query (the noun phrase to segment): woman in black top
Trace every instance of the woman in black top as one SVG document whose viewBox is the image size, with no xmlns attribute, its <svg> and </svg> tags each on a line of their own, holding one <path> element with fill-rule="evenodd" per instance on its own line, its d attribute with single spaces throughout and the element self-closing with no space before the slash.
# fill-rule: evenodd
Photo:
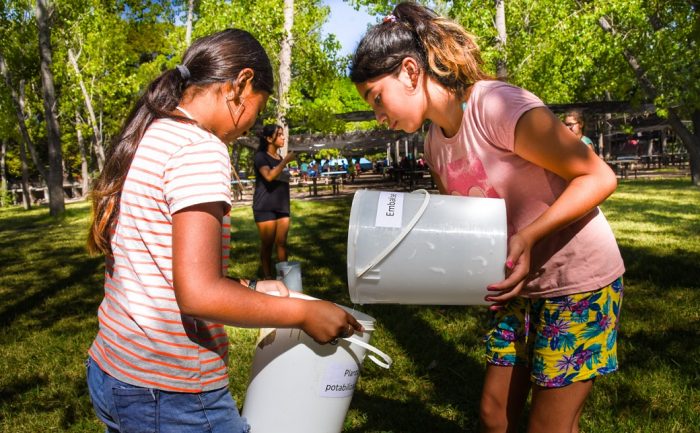
<svg viewBox="0 0 700 433">
<path fill-rule="evenodd" d="M 273 245 L 277 245 L 277 261 L 287 261 L 287 236 L 290 224 L 290 201 L 289 172 L 286 165 L 295 158 L 294 152 L 290 152 L 283 158 L 278 154 L 278 150 L 284 146 L 284 138 L 282 126 L 274 125 L 266 125 L 261 133 L 259 146 L 254 156 L 255 190 L 253 201 L 253 212 L 261 240 L 261 248 L 260 255 L 264 279 L 272 279 L 275 275 L 272 270 L 271 259 Z"/>
</svg>

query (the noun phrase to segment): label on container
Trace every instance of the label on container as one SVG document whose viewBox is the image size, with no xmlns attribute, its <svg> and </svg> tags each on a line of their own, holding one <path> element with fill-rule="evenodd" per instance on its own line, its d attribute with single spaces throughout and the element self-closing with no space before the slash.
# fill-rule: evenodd
<svg viewBox="0 0 700 433">
<path fill-rule="evenodd" d="M 352 396 L 360 371 L 360 367 L 355 363 L 340 364 L 336 363 L 330 363 L 327 368 L 320 383 L 319 390 L 320 397 L 336 398 Z"/>
<path fill-rule="evenodd" d="M 400 228 L 402 224 L 403 203 L 404 193 L 396 192 L 380 192 L 378 200 L 376 217 L 375 222 L 375 227 L 381 227 Z"/>
</svg>

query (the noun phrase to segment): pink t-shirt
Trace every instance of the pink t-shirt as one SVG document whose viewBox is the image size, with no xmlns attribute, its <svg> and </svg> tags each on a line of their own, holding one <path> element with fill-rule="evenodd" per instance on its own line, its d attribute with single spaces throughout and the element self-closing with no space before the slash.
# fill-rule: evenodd
<svg viewBox="0 0 700 433">
<path fill-rule="evenodd" d="M 466 105 L 460 130 L 453 137 L 447 138 L 436 124 L 431 125 L 425 143 L 425 155 L 430 167 L 439 177 L 447 192 L 453 195 L 500 198 L 505 199 L 507 211 L 509 236 L 524 228 L 550 207 L 567 186 L 567 182 L 555 174 L 518 156 L 514 151 L 514 136 L 516 124 L 521 116 L 531 109 L 545 106 L 541 100 L 526 90 L 498 81 L 479 81 L 475 85 Z M 591 291 L 606 286 L 624 273 L 624 265 L 612 230 L 600 209 L 595 208 L 581 219 L 543 239 L 532 250 L 531 271 L 522 294 L 529 297 L 551 297 Z"/>
</svg>

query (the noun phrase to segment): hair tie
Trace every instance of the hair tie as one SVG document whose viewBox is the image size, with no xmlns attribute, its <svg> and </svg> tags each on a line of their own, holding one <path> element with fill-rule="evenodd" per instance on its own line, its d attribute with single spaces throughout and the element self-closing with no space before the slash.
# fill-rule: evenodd
<svg viewBox="0 0 700 433">
<path fill-rule="evenodd" d="M 391 14 L 389 14 L 383 19 L 383 23 L 385 23 L 389 22 L 393 23 L 397 22 L 397 19 L 395 15 Z"/>
<path fill-rule="evenodd" d="M 179 64 L 175 67 L 179 72 L 183 80 L 187 81 L 191 76 L 189 69 L 185 65 Z"/>
</svg>

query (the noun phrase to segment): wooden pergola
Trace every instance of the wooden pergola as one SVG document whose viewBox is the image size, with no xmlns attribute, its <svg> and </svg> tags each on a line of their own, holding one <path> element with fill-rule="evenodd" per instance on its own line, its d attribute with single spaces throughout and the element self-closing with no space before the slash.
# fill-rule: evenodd
<svg viewBox="0 0 700 433">
<path fill-rule="evenodd" d="M 289 149 L 298 152 L 314 153 L 322 149 L 337 149 L 346 154 L 363 154 L 383 151 L 391 147 L 407 149 L 410 147 L 414 152 L 417 147 L 422 146 L 424 134 L 427 130 L 427 123 L 421 130 L 411 134 L 400 131 L 381 129 L 348 132 L 341 134 L 295 134 L 289 138 Z M 581 110 L 587 119 L 589 127 L 597 126 L 599 130 L 597 135 L 603 134 L 608 141 L 623 133 L 621 125 L 629 125 L 636 131 L 650 131 L 667 130 L 669 126 L 666 121 L 655 114 L 654 104 L 635 105 L 626 101 L 595 101 L 593 102 L 562 104 L 549 104 L 548 106 L 555 114 L 560 115 L 575 109 Z M 337 118 L 346 122 L 372 121 L 376 117 L 372 111 L 356 111 L 346 113 L 336 114 Z M 251 148 L 256 148 L 258 144 L 257 137 L 241 137 L 238 143 Z M 256 131 L 262 125 L 256 125 Z"/>
</svg>

